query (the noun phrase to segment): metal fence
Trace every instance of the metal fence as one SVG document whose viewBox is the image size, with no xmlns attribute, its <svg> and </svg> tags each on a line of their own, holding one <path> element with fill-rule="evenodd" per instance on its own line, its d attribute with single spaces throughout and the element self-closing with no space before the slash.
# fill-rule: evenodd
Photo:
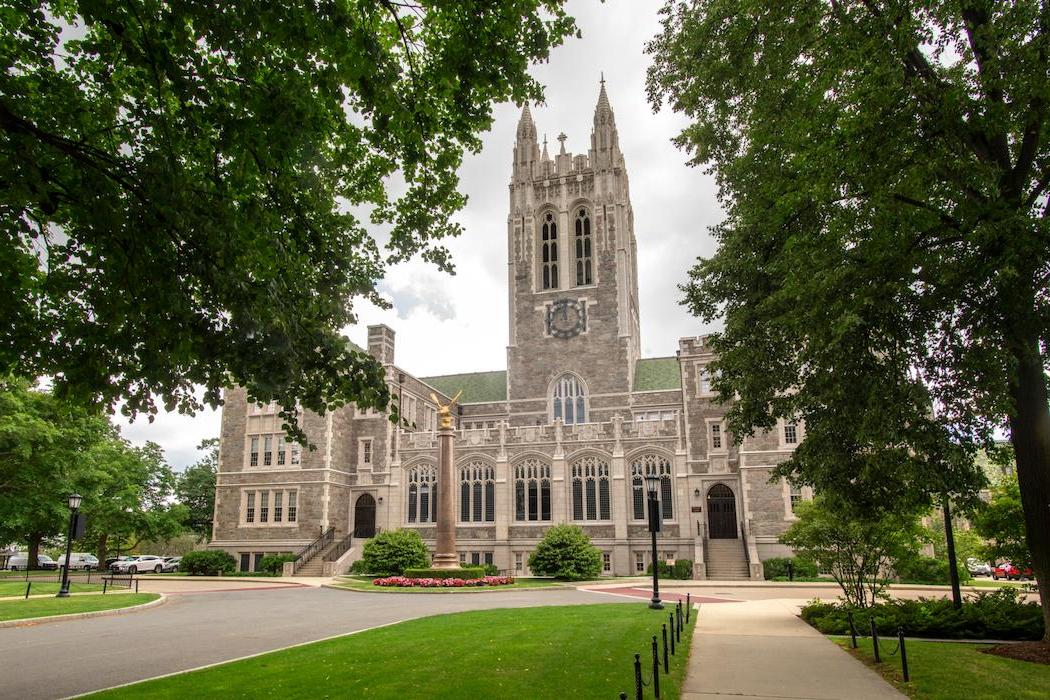
<svg viewBox="0 0 1050 700">
<path fill-rule="evenodd" d="M 897 626 L 897 645 L 889 653 L 890 657 L 899 653 L 903 679 L 906 683 L 910 681 L 910 676 L 907 658 L 906 643 L 903 626 Z M 870 635 L 872 642 L 872 647 L 874 659 L 877 664 L 882 664 L 882 651 L 877 626 L 873 615 L 869 618 L 870 628 Z M 857 636 L 866 636 L 857 631 L 852 611 L 848 611 L 847 616 L 850 629 L 851 645 L 853 649 L 858 649 Z"/>
<path fill-rule="evenodd" d="M 110 589 L 119 588 L 138 591 L 138 579 L 131 575 L 112 574 L 104 571 L 84 570 L 69 571 L 69 591 L 73 593 L 84 592 L 100 592 L 104 594 Z M 19 589 L 23 597 L 27 598 L 32 595 L 52 594 L 58 592 L 54 588 L 40 584 L 56 584 L 60 586 L 62 582 L 62 569 L 21 570 L 15 575 L 0 576 L 0 582 L 25 584 L 24 592 Z"/>
<path fill-rule="evenodd" d="M 647 681 L 644 677 L 641 654 L 635 653 L 633 663 L 635 700 L 643 700 L 645 688 L 652 688 L 654 698 L 661 698 L 660 681 L 661 672 L 665 675 L 670 673 L 672 659 L 679 657 L 677 651 L 681 644 L 681 636 L 691 618 L 691 593 L 687 593 L 686 604 L 683 609 L 682 600 L 678 601 L 670 615 L 667 623 L 661 624 L 662 656 L 658 636 L 654 634 L 651 638 L 651 668 Z M 627 692 L 620 692 L 620 700 L 627 700 L 628 696 Z"/>
</svg>

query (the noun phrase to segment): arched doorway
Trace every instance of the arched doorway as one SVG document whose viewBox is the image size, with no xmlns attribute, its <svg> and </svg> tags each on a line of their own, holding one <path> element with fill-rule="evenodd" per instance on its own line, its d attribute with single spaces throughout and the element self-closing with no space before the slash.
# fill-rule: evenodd
<svg viewBox="0 0 1050 700">
<path fill-rule="evenodd" d="M 708 535 L 710 539 L 737 539 L 737 525 L 735 496 L 731 488 L 723 484 L 717 484 L 709 490 L 707 497 L 708 527 Z"/>
<path fill-rule="evenodd" d="M 375 535 L 376 501 L 371 495 L 366 493 L 358 497 L 355 503 L 354 510 L 355 514 L 354 521 L 354 538 L 370 538 Z"/>
</svg>

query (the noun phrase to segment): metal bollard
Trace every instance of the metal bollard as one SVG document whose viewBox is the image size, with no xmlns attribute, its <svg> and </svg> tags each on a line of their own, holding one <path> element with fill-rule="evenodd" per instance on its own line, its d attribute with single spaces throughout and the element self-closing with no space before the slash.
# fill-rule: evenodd
<svg viewBox="0 0 1050 700">
<path fill-rule="evenodd" d="M 659 673 L 660 667 L 659 656 L 657 639 L 656 635 L 652 635 L 652 645 L 651 649 L 652 653 L 652 673 L 655 698 L 660 698 Z"/>
<path fill-rule="evenodd" d="M 902 668 L 903 680 L 909 683 L 910 679 L 907 658 L 904 631 L 902 626 L 898 626 L 898 637 Z"/>
<path fill-rule="evenodd" d="M 682 622 L 681 617 L 680 610 L 676 609 L 676 640 L 680 645 L 681 641 Z"/>
<path fill-rule="evenodd" d="M 852 611 L 847 611 L 847 616 L 850 629 L 851 638 L 852 642 L 852 648 L 854 649 L 858 648 L 857 641 L 857 632 Z"/>
<path fill-rule="evenodd" d="M 881 662 L 880 652 L 878 642 L 878 633 L 876 624 L 873 615 L 869 618 L 870 624 L 873 647 L 875 662 L 880 664 Z"/>
<path fill-rule="evenodd" d="M 138 594 L 139 592 L 139 580 L 137 579 L 135 579 L 135 593 Z"/>
<path fill-rule="evenodd" d="M 643 687 L 640 656 L 639 654 L 635 654 L 634 669 L 635 667 L 635 678 L 636 700 L 643 700 Z"/>
<path fill-rule="evenodd" d="M 690 622 L 691 604 L 691 593 L 687 591 L 686 612 L 685 610 L 686 618 L 686 623 Z"/>
<path fill-rule="evenodd" d="M 673 614 L 669 615 L 669 620 L 671 627 L 670 639 L 671 643 L 671 654 L 675 655 L 676 651 Z"/>
<path fill-rule="evenodd" d="M 32 582 L 31 581 L 27 581 L 25 596 L 25 600 L 29 598 Z"/>
<path fill-rule="evenodd" d="M 667 627 L 665 623 L 662 627 L 663 655 L 664 663 L 664 672 L 669 673 L 668 644 Z"/>
</svg>

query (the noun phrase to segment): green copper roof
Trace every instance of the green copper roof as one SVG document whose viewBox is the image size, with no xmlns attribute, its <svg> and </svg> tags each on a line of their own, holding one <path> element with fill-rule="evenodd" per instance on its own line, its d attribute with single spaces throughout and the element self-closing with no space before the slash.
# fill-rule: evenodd
<svg viewBox="0 0 1050 700">
<path fill-rule="evenodd" d="M 506 370 L 500 370 L 494 371 L 446 375 L 431 377 L 421 377 L 420 380 L 430 385 L 450 397 L 462 390 L 461 403 L 482 403 L 502 401 L 506 401 Z"/>
<path fill-rule="evenodd" d="M 666 357 L 664 358 L 654 358 L 640 359 L 636 362 L 634 381 L 634 391 L 675 390 L 681 389 L 681 376 L 677 357 Z"/>
</svg>

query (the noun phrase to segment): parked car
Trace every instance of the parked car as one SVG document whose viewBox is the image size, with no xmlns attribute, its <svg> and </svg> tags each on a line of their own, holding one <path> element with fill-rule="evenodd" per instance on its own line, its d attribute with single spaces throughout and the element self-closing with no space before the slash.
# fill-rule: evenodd
<svg viewBox="0 0 1050 700">
<path fill-rule="evenodd" d="M 160 573 L 163 569 L 164 559 L 155 555 L 139 555 L 123 561 L 114 562 L 109 569 L 116 573 L 128 573 L 133 574 L 145 572 L 151 572 Z"/>
<path fill-rule="evenodd" d="M 99 560 L 93 555 L 89 553 L 77 553 L 75 552 L 70 554 L 70 570 L 82 569 L 85 570 L 90 570 L 98 568 Z M 55 561 L 60 569 L 66 566 L 66 558 L 63 554 Z"/>
<path fill-rule="evenodd" d="M 162 569 L 162 573 L 174 573 L 179 571 L 179 566 L 182 556 L 174 556 L 172 557 L 165 557 Z"/>
<path fill-rule="evenodd" d="M 974 558 L 968 558 L 966 561 L 967 571 L 973 576 L 990 576 L 992 573 L 992 567 L 986 562 L 981 562 Z"/>
<path fill-rule="evenodd" d="M 992 569 L 992 578 L 996 580 L 1003 578 L 1010 580 L 1032 579 L 1034 575 L 1032 569 L 1028 567 L 1020 569 L 1008 562 L 1005 562 L 1000 564 Z"/>
<path fill-rule="evenodd" d="M 134 557 L 127 555 L 122 555 L 120 556 L 115 556 L 107 557 L 105 561 L 105 569 L 110 570 L 113 564 L 119 561 L 125 561 Z"/>
</svg>

